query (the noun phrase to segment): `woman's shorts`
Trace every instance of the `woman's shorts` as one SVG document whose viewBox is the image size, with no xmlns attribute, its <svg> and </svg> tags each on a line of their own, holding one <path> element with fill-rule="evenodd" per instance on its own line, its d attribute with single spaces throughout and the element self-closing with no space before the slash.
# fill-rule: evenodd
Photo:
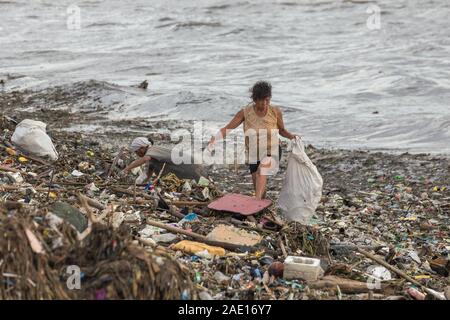
<svg viewBox="0 0 450 320">
<path fill-rule="evenodd" d="M 258 169 L 260 164 L 260 161 L 257 161 L 259 162 L 253 164 L 249 164 L 249 169 L 251 174 L 255 173 Z M 278 157 L 278 162 L 281 158 L 282 154 L 282 149 L 280 144 L 279 148 Z"/>
</svg>

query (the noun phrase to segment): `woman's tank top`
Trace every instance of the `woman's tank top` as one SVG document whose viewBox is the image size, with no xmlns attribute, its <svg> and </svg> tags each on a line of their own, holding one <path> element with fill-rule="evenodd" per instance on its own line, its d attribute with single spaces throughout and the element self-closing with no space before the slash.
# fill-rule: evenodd
<svg viewBox="0 0 450 320">
<path fill-rule="evenodd" d="M 244 111 L 244 126 L 245 142 L 247 150 L 249 153 L 250 160 L 255 160 L 253 156 L 256 156 L 258 162 L 259 161 L 266 156 L 270 155 L 274 155 L 278 153 L 279 144 L 278 131 L 277 117 L 275 109 L 273 106 L 269 105 L 266 115 L 263 117 L 258 116 L 255 112 L 255 104 L 252 103 L 243 109 Z"/>
</svg>

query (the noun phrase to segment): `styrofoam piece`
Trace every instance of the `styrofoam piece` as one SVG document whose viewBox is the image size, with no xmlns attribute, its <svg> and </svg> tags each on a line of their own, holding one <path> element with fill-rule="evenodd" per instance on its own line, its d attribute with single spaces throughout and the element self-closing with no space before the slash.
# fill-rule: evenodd
<svg viewBox="0 0 450 320">
<path fill-rule="evenodd" d="M 320 259 L 304 257 L 294 256 L 287 256 L 284 262 L 284 270 L 283 277 L 288 280 L 291 279 L 297 279 L 301 278 L 307 281 L 314 281 L 318 279 L 322 274 L 323 276 L 323 271 L 320 265 Z"/>
</svg>

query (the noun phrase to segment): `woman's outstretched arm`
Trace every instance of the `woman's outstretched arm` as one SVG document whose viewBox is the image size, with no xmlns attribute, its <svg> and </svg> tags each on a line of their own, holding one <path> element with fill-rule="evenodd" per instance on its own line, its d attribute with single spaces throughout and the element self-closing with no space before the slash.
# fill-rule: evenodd
<svg viewBox="0 0 450 320">
<path fill-rule="evenodd" d="M 240 125 L 244 120 L 244 111 L 240 110 L 227 125 L 219 130 L 215 136 L 212 136 L 208 144 L 209 145 L 213 144 L 217 141 L 221 139 L 224 139 L 227 133 L 227 131 L 234 129 Z"/>
</svg>

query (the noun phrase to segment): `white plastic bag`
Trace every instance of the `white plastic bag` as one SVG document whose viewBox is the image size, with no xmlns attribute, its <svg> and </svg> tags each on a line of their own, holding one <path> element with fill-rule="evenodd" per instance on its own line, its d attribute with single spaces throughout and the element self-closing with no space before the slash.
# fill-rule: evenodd
<svg viewBox="0 0 450 320">
<path fill-rule="evenodd" d="M 58 154 L 50 138 L 46 133 L 46 124 L 40 121 L 36 121 L 29 119 L 25 119 L 18 124 L 12 136 L 11 141 L 17 146 L 25 151 L 38 156 L 48 156 L 52 160 L 58 160 Z"/>
<path fill-rule="evenodd" d="M 322 195 L 323 180 L 315 165 L 311 161 L 306 154 L 304 150 L 304 143 L 298 136 L 294 141 L 292 151 L 289 156 L 285 179 L 278 200 L 278 206 L 281 210 L 282 214 L 290 221 L 296 221 L 304 224 L 308 224 L 317 207 Z"/>
<path fill-rule="evenodd" d="M 146 167 L 146 166 L 142 166 L 140 167 L 139 168 L 139 176 L 135 179 L 135 183 L 138 184 L 143 184 L 144 182 L 148 177 L 147 173 L 148 171 Z M 142 168 L 144 167 L 144 169 Z"/>
</svg>

